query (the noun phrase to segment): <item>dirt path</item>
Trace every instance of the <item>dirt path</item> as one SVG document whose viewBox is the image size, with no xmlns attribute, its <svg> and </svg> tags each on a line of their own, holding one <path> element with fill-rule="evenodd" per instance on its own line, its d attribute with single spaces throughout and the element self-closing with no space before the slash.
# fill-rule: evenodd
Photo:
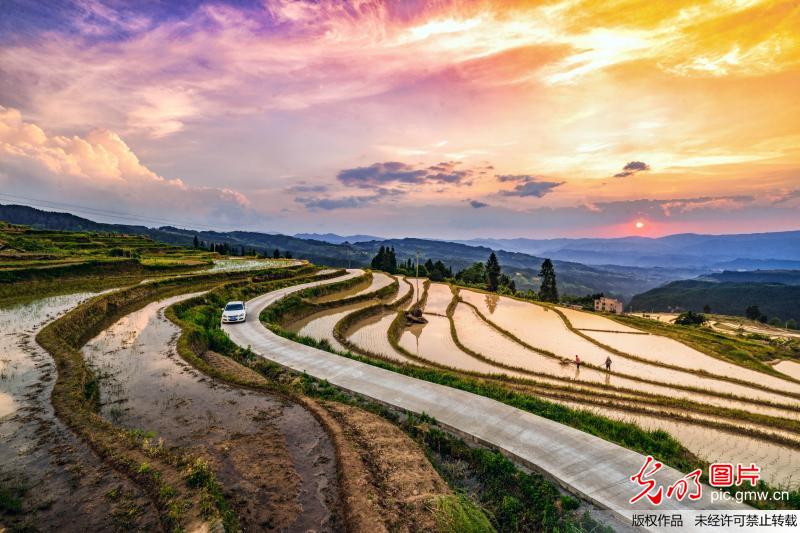
<svg viewBox="0 0 800 533">
<path fill-rule="evenodd" d="M 208 461 L 222 484 L 244 530 L 332 531 L 336 526 L 337 493 L 335 451 L 322 425 L 307 411 L 300 406 L 277 397 L 227 386 L 206 377 L 187 365 L 176 354 L 174 348 L 179 330 L 163 316 L 164 308 L 187 295 L 153 303 L 121 319 L 89 342 L 83 350 L 87 360 L 101 377 L 102 416 L 121 426 L 153 433 L 152 442 L 183 449 Z"/>
<path fill-rule="evenodd" d="M 127 530 L 160 530 L 160 524 L 148 498 L 124 476 L 110 469 L 56 418 L 50 400 L 56 369 L 53 360 L 33 339 L 43 325 L 93 295 L 82 293 L 48 298 L 31 303 L 0 310 L 0 417 L 0 490 L 3 494 L 3 505 L 0 509 L 0 530 L 33 528 L 44 531 Z"/>
</svg>

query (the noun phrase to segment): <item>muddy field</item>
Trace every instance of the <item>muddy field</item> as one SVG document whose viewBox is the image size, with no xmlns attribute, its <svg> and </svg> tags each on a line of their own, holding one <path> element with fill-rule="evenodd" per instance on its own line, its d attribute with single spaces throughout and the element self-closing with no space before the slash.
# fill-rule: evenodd
<svg viewBox="0 0 800 533">
<path fill-rule="evenodd" d="M 153 303 L 124 317 L 89 342 L 84 349 L 85 357 L 101 376 L 102 415 L 115 424 L 147 433 L 153 444 L 179 448 L 206 459 L 212 466 L 243 527 L 247 530 L 333 531 L 338 519 L 335 453 L 331 442 L 323 427 L 306 409 L 282 398 L 231 387 L 211 380 L 185 364 L 175 353 L 174 347 L 179 329 L 163 316 L 164 307 L 186 296 Z"/>
<path fill-rule="evenodd" d="M 160 526 L 149 500 L 124 476 L 112 470 L 104 464 L 56 418 L 49 398 L 56 375 L 55 365 L 50 357 L 34 340 L 38 330 L 46 323 L 92 296 L 91 292 L 42 299 L 33 303 L 0 310 L 0 397 L 2 401 L 0 426 L 0 486 L 19 507 L 5 512 L 0 518 L 0 530 L 4 524 L 12 528 L 36 527 L 44 531 L 118 530 L 157 530 Z"/>
</svg>

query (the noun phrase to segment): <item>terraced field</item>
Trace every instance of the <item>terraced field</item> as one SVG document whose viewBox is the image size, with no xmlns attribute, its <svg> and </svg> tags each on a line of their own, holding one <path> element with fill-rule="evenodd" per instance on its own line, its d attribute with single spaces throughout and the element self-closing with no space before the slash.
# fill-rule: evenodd
<svg viewBox="0 0 800 533">
<path fill-rule="evenodd" d="M 468 513 L 487 524 L 482 512 L 456 495 L 431 464 L 419 444 L 392 422 L 345 400 L 313 399 L 295 375 L 276 376 L 274 369 L 248 365 L 245 352 L 233 350 L 220 334 L 218 297 L 224 301 L 340 273 L 293 261 L 236 261 L 201 275 L 181 275 L 132 284 L 124 288 L 81 292 L 0 308 L 1 346 L 0 369 L 0 530 L 22 530 L 175 531 L 375 531 L 436 530 L 445 509 Z M 392 277 L 378 274 L 356 292 L 361 301 L 304 322 L 323 330 L 356 309 L 379 302 L 393 303 L 410 298 L 411 286 L 403 281 L 402 292 Z M 201 338 L 189 336 L 198 327 L 205 328 Z"/>
<path fill-rule="evenodd" d="M 647 429 L 665 429 L 703 460 L 737 462 L 749 454 L 761 461 L 764 479 L 773 486 L 800 488 L 800 387 L 793 362 L 781 362 L 774 367 L 783 375 L 771 375 L 725 361 L 668 337 L 647 333 L 597 314 L 567 308 L 555 307 L 464 289 L 454 291 L 444 283 L 430 283 L 426 291 L 420 283 L 426 324 L 409 324 L 398 312 L 411 304 L 391 305 L 398 300 L 386 299 L 380 312 L 354 322 L 346 317 L 355 311 L 364 312 L 365 306 L 337 309 L 315 319 L 318 327 L 310 336 L 335 341 L 336 317 L 345 330 L 346 347 L 337 341 L 334 348 L 406 364 L 453 369 L 471 376 L 492 376 L 510 389 L 522 391 L 568 406 L 584 408 L 614 419 L 634 422 Z M 336 293 L 325 296 L 328 306 L 336 302 Z M 604 362 L 611 357 L 612 371 L 605 371 Z M 574 363 L 576 354 L 584 362 L 579 368 Z"/>
</svg>

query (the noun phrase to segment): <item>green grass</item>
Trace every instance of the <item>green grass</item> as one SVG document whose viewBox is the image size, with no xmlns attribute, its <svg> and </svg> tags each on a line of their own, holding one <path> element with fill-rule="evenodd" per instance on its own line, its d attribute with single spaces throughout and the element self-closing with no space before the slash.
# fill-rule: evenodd
<svg viewBox="0 0 800 533">
<path fill-rule="evenodd" d="M 218 255 L 205 251 L 159 243 L 146 237 L 92 232 L 46 231 L 0 223 L 0 306 L 7 306 L 31 301 L 38 298 L 73 292 L 94 291 L 116 286 L 135 283 L 143 279 L 208 268 Z"/>
<path fill-rule="evenodd" d="M 474 502 L 462 493 L 453 495 L 441 496 L 432 501 L 432 508 L 436 521 L 438 531 L 442 533 L 487 533 L 496 531 L 488 518 Z"/>
</svg>

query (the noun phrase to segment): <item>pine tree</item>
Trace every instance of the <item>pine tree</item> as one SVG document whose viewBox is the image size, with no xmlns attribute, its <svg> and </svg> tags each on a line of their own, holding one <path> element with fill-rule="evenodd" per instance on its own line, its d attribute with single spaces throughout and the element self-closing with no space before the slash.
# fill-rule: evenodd
<svg viewBox="0 0 800 533">
<path fill-rule="evenodd" d="M 386 253 L 386 249 L 384 246 L 380 246 L 378 253 L 374 256 L 371 262 L 370 266 L 372 270 L 384 270 L 384 265 Z"/>
<path fill-rule="evenodd" d="M 541 280 L 540 291 L 540 298 L 542 301 L 553 302 L 557 302 L 559 298 L 556 281 L 556 275 L 552 261 L 548 258 L 543 261 L 539 275 Z"/>
<path fill-rule="evenodd" d="M 390 248 L 386 246 L 382 260 L 381 269 L 391 274 L 395 274 L 397 271 L 397 262 L 394 247 Z"/>
<path fill-rule="evenodd" d="M 291 252 L 287 250 L 285 253 L 284 257 L 287 259 L 292 259 L 293 257 Z"/>
<path fill-rule="evenodd" d="M 273 258 L 275 259 L 279 259 L 280 257 L 280 250 L 277 248 L 275 248 L 273 252 Z"/>
<path fill-rule="evenodd" d="M 194 235 L 193 240 L 193 248 L 195 249 L 199 248 L 199 241 L 197 235 Z"/>
<path fill-rule="evenodd" d="M 501 267 L 495 253 L 491 252 L 486 264 L 485 270 L 486 276 L 486 289 L 493 292 L 498 290 L 498 282 L 501 270 Z"/>
</svg>

